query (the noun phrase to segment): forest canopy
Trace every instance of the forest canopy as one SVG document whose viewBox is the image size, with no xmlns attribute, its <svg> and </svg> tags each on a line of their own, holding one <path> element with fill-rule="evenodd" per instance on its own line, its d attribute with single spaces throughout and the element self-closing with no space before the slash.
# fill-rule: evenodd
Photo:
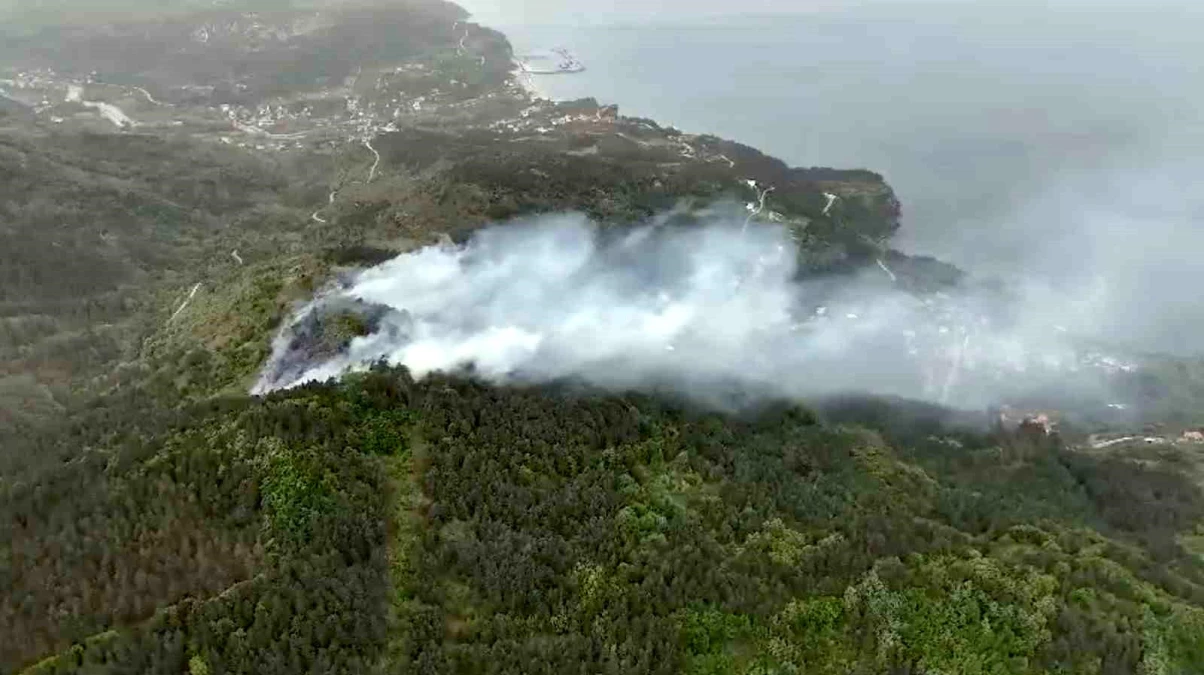
<svg viewBox="0 0 1204 675">
<path fill-rule="evenodd" d="M 442 375 L 415 383 L 404 370 L 383 369 L 329 385 L 312 385 L 259 400 L 236 397 L 151 413 L 138 398 L 112 401 L 62 437 L 38 439 L 23 451 L 75 459 L 4 479 L 4 559 L 14 563 L 0 615 L 7 667 L 37 672 L 395 672 L 1000 672 L 1135 672 L 1161 662 L 1168 672 L 1190 672 L 1204 662 L 1204 564 L 1180 545 L 1180 535 L 1204 517 L 1204 494 L 1181 476 L 1126 462 L 1102 461 L 1028 439 L 961 432 L 897 449 L 887 439 L 908 437 L 906 422 L 874 430 L 829 424 L 807 409 L 778 405 L 739 417 L 701 411 L 649 398 L 504 387 Z"/>
</svg>

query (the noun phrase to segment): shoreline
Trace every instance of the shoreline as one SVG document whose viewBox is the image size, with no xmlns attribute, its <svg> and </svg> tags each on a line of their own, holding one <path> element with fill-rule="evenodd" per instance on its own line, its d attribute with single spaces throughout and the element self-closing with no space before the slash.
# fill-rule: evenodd
<svg viewBox="0 0 1204 675">
<path fill-rule="evenodd" d="M 535 76 L 531 73 L 525 70 L 518 59 L 514 58 L 510 61 L 512 65 L 511 74 L 514 81 L 532 100 L 544 100 L 558 103 L 563 101 L 554 98 L 546 92 L 541 90 L 535 81 Z"/>
</svg>

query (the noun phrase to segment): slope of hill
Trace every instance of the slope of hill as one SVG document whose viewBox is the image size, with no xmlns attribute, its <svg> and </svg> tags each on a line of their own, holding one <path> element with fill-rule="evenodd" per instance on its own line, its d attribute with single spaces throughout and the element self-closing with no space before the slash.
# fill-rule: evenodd
<svg viewBox="0 0 1204 675">
<path fill-rule="evenodd" d="M 1199 666 L 1204 635 L 1204 567 L 1175 541 L 1204 515 L 1200 488 L 1172 471 L 1073 453 L 1048 440 L 956 433 L 897 421 L 874 431 L 822 422 L 801 408 L 775 407 L 741 418 L 692 411 L 644 397 L 494 387 L 464 379 L 436 377 L 415 384 L 404 371 L 379 371 L 259 400 L 226 397 L 172 412 L 137 397 L 109 401 L 65 433 L 19 449 L 71 458 L 68 462 L 4 480 L 5 559 L 14 565 L 2 609 L 6 664 L 39 663 L 27 672 L 699 672 L 1189 672 Z"/>
</svg>

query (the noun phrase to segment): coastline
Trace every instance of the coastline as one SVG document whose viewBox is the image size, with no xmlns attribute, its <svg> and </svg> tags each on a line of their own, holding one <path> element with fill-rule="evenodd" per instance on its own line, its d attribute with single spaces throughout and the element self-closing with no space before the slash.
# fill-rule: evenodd
<svg viewBox="0 0 1204 675">
<path fill-rule="evenodd" d="M 514 82 L 533 100 L 544 100 L 556 102 L 561 102 L 553 98 L 545 91 L 541 90 L 535 81 L 535 76 L 523 69 L 517 58 L 512 59 L 512 68 L 511 72 Z"/>
<path fill-rule="evenodd" d="M 512 48 L 511 73 L 515 85 L 523 90 L 531 100 L 565 103 L 586 99 L 593 99 L 604 105 L 615 105 L 641 119 L 655 120 L 658 125 L 692 136 L 714 136 L 732 139 L 704 125 L 679 124 L 673 115 L 657 114 L 655 108 L 644 105 L 628 104 L 613 95 L 595 92 L 591 85 L 598 81 L 591 79 L 607 69 L 591 66 L 584 71 L 565 73 L 531 73 L 522 67 L 520 57 L 527 49 L 539 50 L 539 45 L 553 41 L 531 39 L 530 34 L 517 38 L 512 34 L 515 24 L 494 11 L 488 10 L 478 12 L 472 5 L 477 3 L 466 0 L 455 0 L 456 4 L 467 13 L 467 20 L 501 35 Z M 583 80 L 583 85 L 577 86 L 566 83 Z"/>
</svg>

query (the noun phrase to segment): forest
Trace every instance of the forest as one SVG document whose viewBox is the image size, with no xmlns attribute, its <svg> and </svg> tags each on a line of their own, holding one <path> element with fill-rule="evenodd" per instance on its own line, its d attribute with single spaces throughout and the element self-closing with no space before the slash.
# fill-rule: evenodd
<svg viewBox="0 0 1204 675">
<path fill-rule="evenodd" d="M 1181 536 L 1204 517 L 1204 493 L 1180 474 L 1072 452 L 1054 438 L 936 428 L 929 419 L 869 414 L 873 401 L 850 402 L 822 413 L 783 403 L 734 416 L 652 397 L 556 388 L 499 387 L 464 377 L 436 376 L 416 383 L 404 370 L 381 367 L 338 383 L 316 384 L 262 398 L 219 397 L 180 408 L 163 408 L 136 391 L 113 397 L 60 433 L 21 439 L 7 449 L 37 459 L 0 482 L 6 593 L 0 605 L 1 662 L 9 672 L 72 672 L 915 673 L 1190 673 L 1204 667 L 1204 564 L 1181 545 Z"/>
</svg>

